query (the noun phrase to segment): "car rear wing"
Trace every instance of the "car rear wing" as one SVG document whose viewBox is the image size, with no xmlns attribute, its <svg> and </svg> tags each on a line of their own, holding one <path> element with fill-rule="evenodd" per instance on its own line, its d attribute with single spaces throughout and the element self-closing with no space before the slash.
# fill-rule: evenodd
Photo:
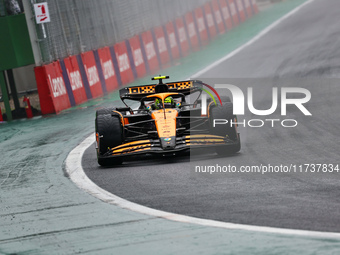
<svg viewBox="0 0 340 255">
<path fill-rule="evenodd" d="M 120 94 L 120 98 L 123 100 L 126 99 L 140 101 L 143 97 L 155 94 L 155 86 L 158 84 L 151 84 L 149 85 L 142 85 L 123 88 L 119 90 Z M 200 91 L 203 85 L 202 81 L 196 80 L 188 80 L 184 81 L 181 81 L 166 83 L 169 89 L 169 92 L 180 93 L 185 94 L 183 95 L 188 95 L 197 91 Z"/>
</svg>

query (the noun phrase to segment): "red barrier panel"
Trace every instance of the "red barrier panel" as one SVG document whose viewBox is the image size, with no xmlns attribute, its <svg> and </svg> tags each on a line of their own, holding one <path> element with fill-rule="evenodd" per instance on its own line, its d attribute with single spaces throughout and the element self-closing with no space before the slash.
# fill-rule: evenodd
<svg viewBox="0 0 340 255">
<path fill-rule="evenodd" d="M 174 27 L 172 22 L 168 22 L 166 25 L 167 34 L 168 34 L 169 41 L 172 57 L 174 59 L 176 59 L 180 57 L 179 46 L 177 44 Z"/>
<path fill-rule="evenodd" d="M 146 31 L 148 32 L 145 32 L 141 35 L 143 44 L 144 44 L 144 47 L 146 55 L 150 70 L 151 73 L 156 71 L 159 70 L 159 65 L 155 48 L 153 40 L 151 31 Z"/>
<path fill-rule="evenodd" d="M 245 8 L 247 14 L 247 18 L 250 18 L 252 15 L 252 11 L 251 0 L 244 0 Z"/>
<path fill-rule="evenodd" d="M 257 14 L 259 12 L 256 0 L 251 0 L 252 7 L 254 14 Z"/>
<path fill-rule="evenodd" d="M 238 9 L 239 17 L 240 15 L 241 22 L 244 22 L 246 20 L 246 16 L 242 1 L 243 0 L 235 0 L 237 9 Z"/>
<path fill-rule="evenodd" d="M 100 60 L 100 62 L 104 77 L 107 91 L 109 92 L 113 91 L 118 88 L 118 83 L 116 75 L 114 69 L 113 63 L 110 52 L 109 47 L 103 47 L 105 48 L 98 49 L 98 53 Z"/>
<path fill-rule="evenodd" d="M 198 35 L 197 35 L 194 21 L 193 16 L 191 12 L 189 12 L 185 15 L 185 19 L 188 33 L 191 46 L 192 50 L 198 50 L 199 48 L 199 42 Z"/>
<path fill-rule="evenodd" d="M 154 30 L 155 37 L 157 42 L 158 49 L 161 63 L 163 66 L 164 68 L 164 64 L 168 63 L 170 61 L 170 57 L 169 52 L 167 48 L 163 27 L 159 26 L 161 27 L 156 27 Z"/>
<path fill-rule="evenodd" d="M 134 80 L 134 78 L 129 59 L 125 42 L 124 40 L 123 42 L 115 44 L 114 47 L 114 49 L 118 63 L 119 70 L 121 77 L 122 84 L 124 85 Z"/>
<path fill-rule="evenodd" d="M 209 39 L 208 36 L 207 28 L 206 28 L 204 20 L 202 8 L 201 7 L 197 7 L 194 12 L 197 25 L 198 29 L 198 31 L 200 38 L 202 44 L 205 45 L 207 44 Z"/>
<path fill-rule="evenodd" d="M 221 9 L 224 21 L 225 21 L 226 26 L 228 30 L 232 29 L 233 25 L 232 24 L 231 15 L 230 15 L 226 0 L 219 0 L 219 2 Z"/>
<path fill-rule="evenodd" d="M 71 84 L 72 92 L 74 96 L 75 102 L 77 105 L 83 103 L 87 101 L 87 98 L 81 75 L 76 56 L 72 56 L 64 59 L 65 66 L 70 83 Z"/>
<path fill-rule="evenodd" d="M 221 13 L 220 7 L 218 1 L 219 0 L 213 0 L 212 2 L 212 6 L 214 15 L 219 32 L 221 34 L 225 33 L 225 28 Z"/>
<path fill-rule="evenodd" d="M 204 5 L 204 7 L 205 15 L 209 31 L 211 39 L 217 35 L 217 32 L 215 24 L 213 15 L 209 2 Z"/>
<path fill-rule="evenodd" d="M 186 34 L 185 27 L 183 22 L 183 18 L 182 17 L 176 19 L 176 26 L 178 34 L 180 46 L 181 47 L 182 57 L 187 55 L 189 52 L 189 48 L 190 50 L 188 39 Z"/>
<path fill-rule="evenodd" d="M 138 78 L 140 78 L 146 75 L 146 68 L 143 57 L 142 50 L 140 43 L 139 37 L 138 35 L 133 37 L 129 40 L 129 41 L 132 53 L 133 59 L 137 74 Z"/>
<path fill-rule="evenodd" d="M 98 72 L 93 52 L 89 51 L 81 54 L 82 62 L 83 60 L 84 67 L 90 88 L 91 94 L 92 94 L 92 98 L 96 98 L 102 96 L 103 94 L 102 87 L 100 81 Z"/>
<path fill-rule="evenodd" d="M 58 62 L 54 62 L 44 66 L 39 66 L 34 68 L 38 91 L 41 109 L 42 114 L 46 114 L 57 113 L 63 110 L 71 107 L 71 106 L 67 92 L 63 78 L 61 68 Z"/>
<path fill-rule="evenodd" d="M 230 10 L 230 14 L 232 18 L 234 25 L 235 26 L 237 26 L 239 24 L 239 20 L 238 15 L 237 8 L 235 3 L 234 0 L 226 0 Z"/>
</svg>

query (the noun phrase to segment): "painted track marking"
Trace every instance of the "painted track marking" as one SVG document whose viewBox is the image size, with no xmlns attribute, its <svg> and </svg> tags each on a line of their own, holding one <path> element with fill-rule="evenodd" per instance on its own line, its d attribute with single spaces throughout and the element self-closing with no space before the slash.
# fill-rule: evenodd
<svg viewBox="0 0 340 255">
<path fill-rule="evenodd" d="M 227 229 L 242 230 L 266 233 L 302 236 L 325 239 L 325 238 L 332 239 L 340 239 L 340 233 L 299 230 L 279 228 L 256 226 L 231 223 L 204 219 L 171 213 L 146 207 L 129 201 L 115 195 L 99 187 L 88 178 L 83 169 L 81 163 L 84 152 L 95 142 L 95 135 L 92 134 L 70 152 L 66 160 L 65 165 L 66 171 L 73 182 L 80 188 L 97 198 L 107 203 L 115 205 L 125 209 L 148 215 L 178 222 L 196 224 L 209 227 L 215 227 Z"/>
</svg>

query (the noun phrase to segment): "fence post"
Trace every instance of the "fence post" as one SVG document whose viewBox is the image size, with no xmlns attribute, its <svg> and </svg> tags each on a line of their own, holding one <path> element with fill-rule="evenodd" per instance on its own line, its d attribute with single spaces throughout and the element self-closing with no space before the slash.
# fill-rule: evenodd
<svg viewBox="0 0 340 255">
<path fill-rule="evenodd" d="M 12 119 L 12 114 L 9 102 L 8 92 L 6 83 L 4 73 L 3 71 L 0 71 L 0 84 L 2 95 L 4 101 L 6 112 L 7 117 L 7 121 L 11 121 Z"/>
</svg>

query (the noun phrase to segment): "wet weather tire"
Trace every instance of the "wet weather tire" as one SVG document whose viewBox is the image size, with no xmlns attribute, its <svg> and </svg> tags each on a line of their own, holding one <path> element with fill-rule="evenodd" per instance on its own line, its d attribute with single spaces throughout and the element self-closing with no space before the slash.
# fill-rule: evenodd
<svg viewBox="0 0 340 255">
<path fill-rule="evenodd" d="M 116 108 L 110 107 L 106 108 L 103 108 L 96 111 L 96 119 L 99 115 L 112 114 L 115 109 Z"/>
<path fill-rule="evenodd" d="M 97 116 L 95 123 L 96 127 L 97 143 L 98 148 L 97 151 L 97 155 L 98 163 L 103 166 L 108 166 L 112 165 L 121 164 L 122 160 L 119 158 L 102 158 L 102 156 L 112 148 L 122 144 L 123 140 L 123 130 L 121 122 L 119 116 L 113 116 L 110 114 L 103 114 Z"/>
<path fill-rule="evenodd" d="M 234 125 L 230 126 L 230 121 L 235 121 L 236 117 L 233 113 L 233 104 L 230 102 L 224 102 L 222 106 L 218 105 L 210 108 L 210 130 L 213 135 L 223 136 L 224 137 L 229 136 L 227 137 L 236 143 L 232 145 L 220 146 L 216 147 L 216 152 L 220 155 L 224 156 L 225 155 L 232 154 L 237 152 L 241 149 L 240 138 Z M 218 124 L 214 126 L 213 119 L 227 120 L 229 122 L 225 124 Z"/>
</svg>

